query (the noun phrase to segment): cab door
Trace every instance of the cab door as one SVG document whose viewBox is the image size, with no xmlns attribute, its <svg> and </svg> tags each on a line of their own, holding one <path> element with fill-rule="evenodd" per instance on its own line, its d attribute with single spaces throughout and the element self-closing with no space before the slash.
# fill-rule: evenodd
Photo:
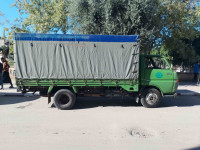
<svg viewBox="0 0 200 150">
<path fill-rule="evenodd" d="M 172 93 L 174 82 L 174 76 L 173 71 L 164 57 L 158 56 L 146 56 L 144 62 L 145 60 L 144 78 L 145 84 L 147 84 L 149 86 L 153 86 L 157 87 L 161 90 L 163 94 L 168 94 Z"/>
</svg>

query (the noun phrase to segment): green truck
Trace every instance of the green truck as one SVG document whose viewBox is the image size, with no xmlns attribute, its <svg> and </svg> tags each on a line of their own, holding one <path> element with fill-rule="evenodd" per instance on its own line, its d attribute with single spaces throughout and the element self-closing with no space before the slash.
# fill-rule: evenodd
<svg viewBox="0 0 200 150">
<path fill-rule="evenodd" d="M 178 79 L 177 75 L 172 69 L 170 65 L 164 56 L 156 55 L 140 55 L 140 47 L 139 36 L 135 35 L 89 35 L 57 34 L 40 34 L 14 33 L 14 51 L 16 83 L 19 90 L 23 92 L 35 92 L 39 91 L 41 95 L 48 96 L 48 102 L 51 102 L 51 97 L 53 97 L 54 105 L 59 109 L 70 109 L 75 105 L 77 96 L 93 96 L 98 97 L 103 96 L 108 97 L 123 96 L 121 97 L 131 96 L 137 102 L 141 102 L 144 107 L 151 108 L 158 107 L 163 96 L 175 96 L 178 85 Z"/>
</svg>

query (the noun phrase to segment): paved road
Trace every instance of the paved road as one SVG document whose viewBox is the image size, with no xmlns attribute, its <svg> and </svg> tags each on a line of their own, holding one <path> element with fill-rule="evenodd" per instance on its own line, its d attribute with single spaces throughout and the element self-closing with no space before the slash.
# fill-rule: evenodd
<svg viewBox="0 0 200 150">
<path fill-rule="evenodd" d="M 184 149 L 200 149 L 200 96 L 180 96 L 176 99 L 170 98 L 164 98 L 160 108 L 152 109 L 144 108 L 138 104 L 134 103 L 131 99 L 125 99 L 123 100 L 118 98 L 114 99 L 94 98 L 79 98 L 75 109 L 66 111 L 58 110 L 47 105 L 47 98 L 36 96 L 32 97 L 8 96 L 0 96 L 0 150 L 11 150 L 15 149 L 26 150 L 48 150 L 71 150 L 83 150 L 105 149 L 109 150 L 113 149 L 118 150 L 131 149 L 153 150 L 164 149 L 168 150 L 171 149 L 175 150 Z"/>
</svg>

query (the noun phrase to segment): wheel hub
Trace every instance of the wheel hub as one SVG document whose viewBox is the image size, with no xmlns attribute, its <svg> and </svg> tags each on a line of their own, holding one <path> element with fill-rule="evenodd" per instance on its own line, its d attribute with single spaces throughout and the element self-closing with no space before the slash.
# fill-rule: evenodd
<svg viewBox="0 0 200 150">
<path fill-rule="evenodd" d="M 155 104 L 158 100 L 158 96 L 154 93 L 149 93 L 148 95 L 147 93 L 146 99 L 147 103 L 151 105 Z"/>
</svg>

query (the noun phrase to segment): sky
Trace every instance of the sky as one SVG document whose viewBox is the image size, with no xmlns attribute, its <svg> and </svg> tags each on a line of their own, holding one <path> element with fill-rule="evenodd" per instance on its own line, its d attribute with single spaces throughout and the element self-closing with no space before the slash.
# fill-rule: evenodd
<svg viewBox="0 0 200 150">
<path fill-rule="evenodd" d="M 6 23 L 6 24 L 2 26 L 1 24 L 0 26 L 0 37 L 2 37 L 3 33 L 3 28 L 5 27 L 9 28 L 16 18 L 19 17 L 19 14 L 16 8 L 14 7 L 10 7 L 10 5 L 14 3 L 15 0 L 0 0 L 0 10 L 3 14 L 3 16 L 0 16 L 0 21 L 1 23 L 7 21 L 5 20 L 9 20 L 10 23 Z"/>
</svg>

